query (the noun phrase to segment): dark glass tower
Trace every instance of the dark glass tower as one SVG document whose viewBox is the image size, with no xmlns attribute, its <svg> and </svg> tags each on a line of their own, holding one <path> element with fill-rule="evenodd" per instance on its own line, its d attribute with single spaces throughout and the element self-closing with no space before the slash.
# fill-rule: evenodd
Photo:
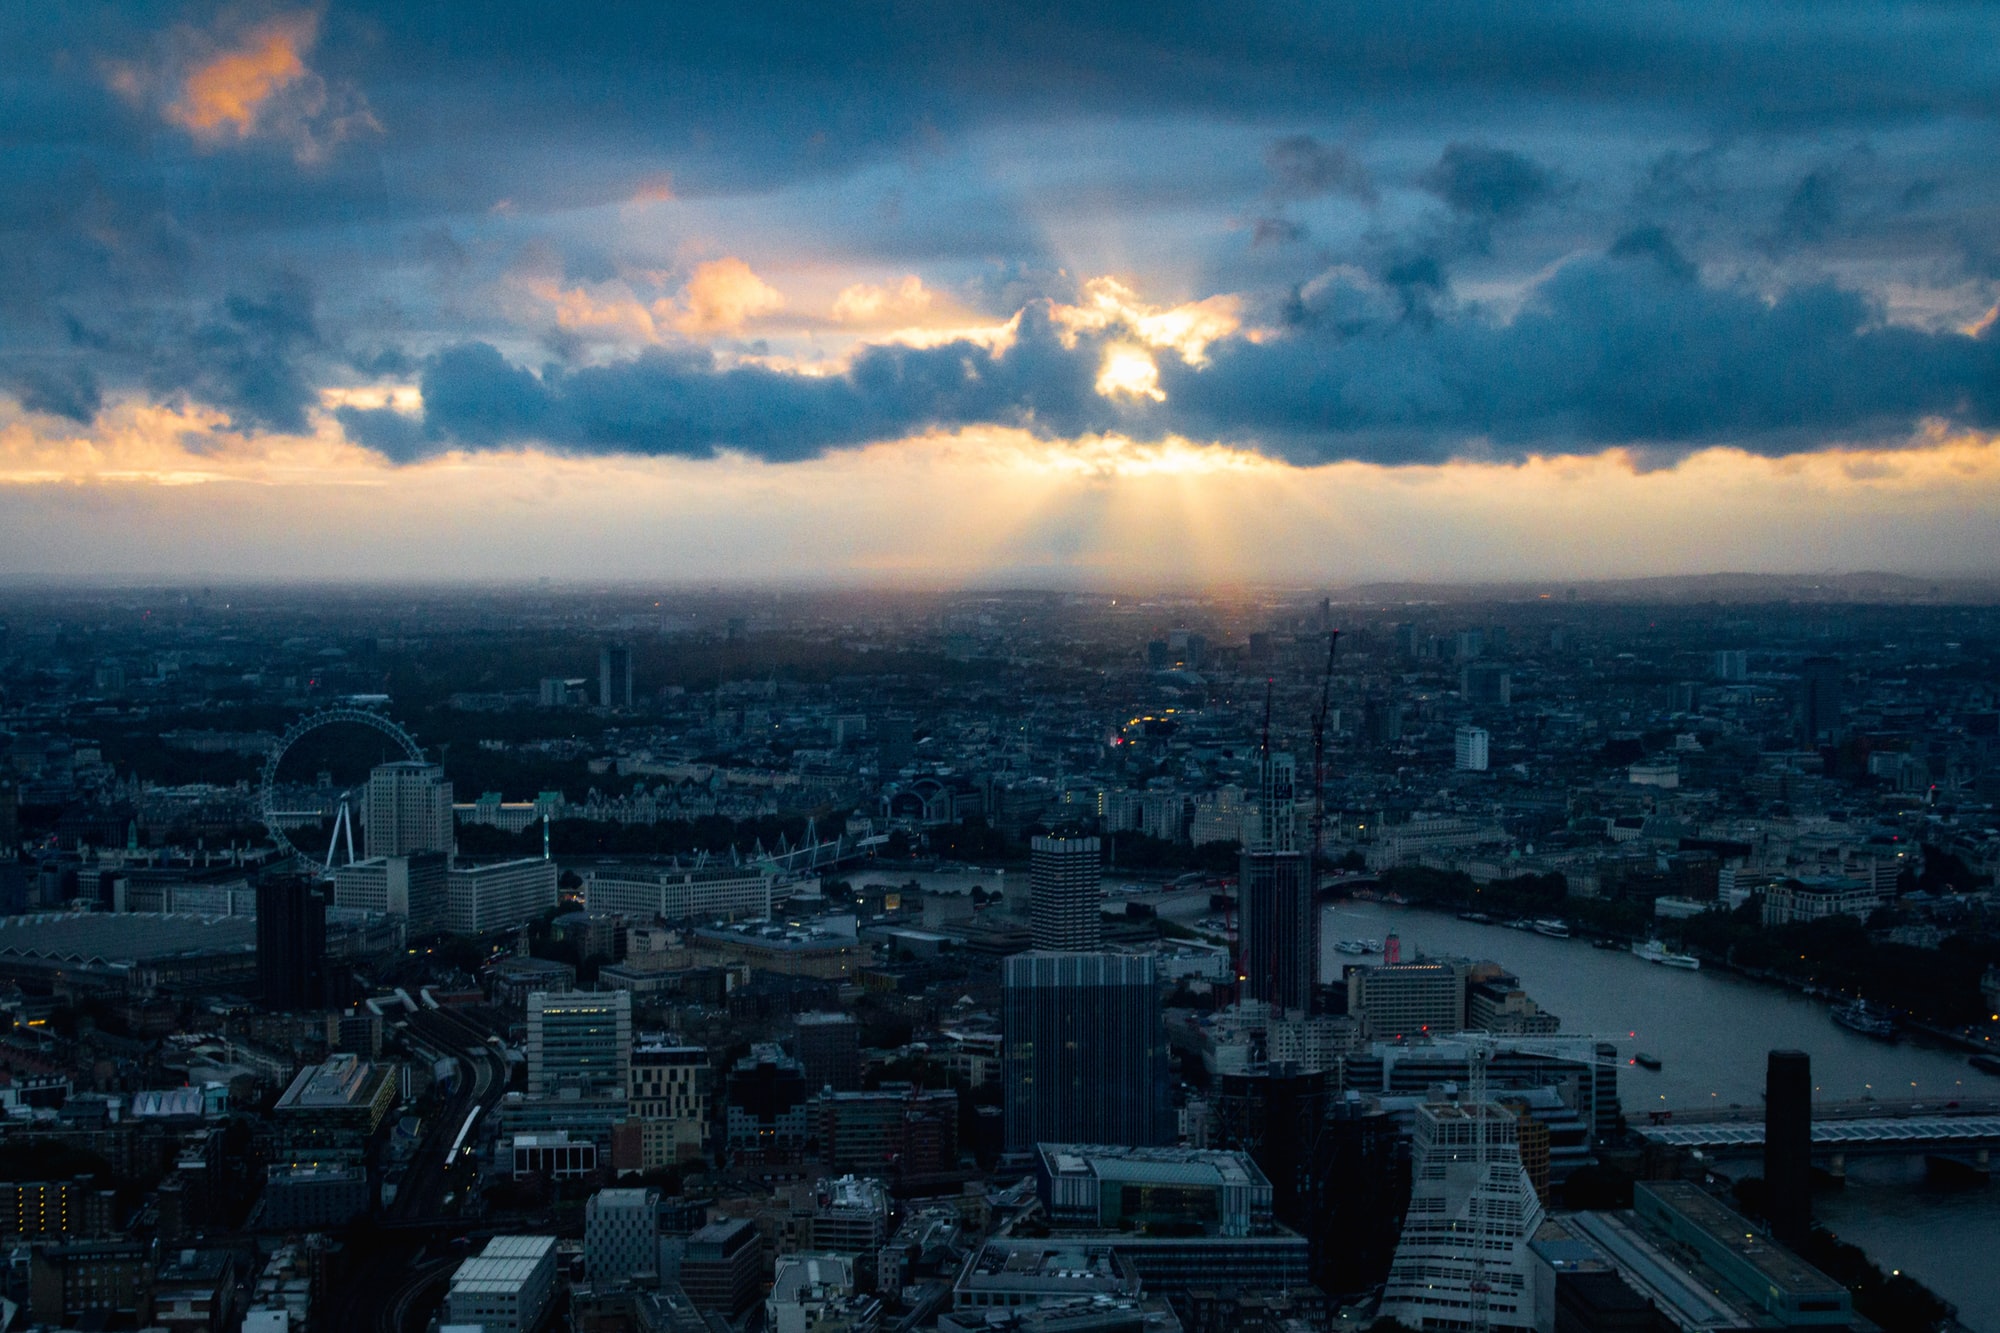
<svg viewBox="0 0 2000 1333">
<path fill-rule="evenodd" d="M 634 693 L 630 649 L 626 645 L 612 644 L 604 647 L 600 654 L 599 689 L 599 704 L 604 707 L 632 707 Z"/>
<path fill-rule="evenodd" d="M 1284 1009 L 1310 1010 L 1319 970 L 1319 916 L 1314 898 L 1309 855 L 1297 847 L 1295 812 L 1295 767 L 1291 755 L 1271 753 L 1267 746 L 1259 755 L 1256 829 L 1241 859 L 1240 880 L 1242 999 L 1263 1001 Z"/>
<path fill-rule="evenodd" d="M 328 1002 L 326 971 L 326 891 L 315 881 L 287 876 L 273 876 L 260 882 L 257 889 L 257 973 L 265 1007 L 280 1012 L 325 1008 Z"/>
<path fill-rule="evenodd" d="M 1811 1075 L 1809 1054 L 1799 1050 L 1773 1050 L 1768 1055 L 1767 1070 L 1764 1175 L 1768 1199 L 1767 1210 L 1775 1240 L 1795 1251 L 1803 1251 L 1811 1230 Z"/>
<path fill-rule="evenodd" d="M 1004 972 L 1002 1065 L 1006 1147 L 1023 1152 L 1042 1142 L 1154 1145 L 1172 1140 L 1168 1098 L 1168 1057 L 1153 960 L 1150 956 L 1033 951 L 1007 958 Z"/>
<path fill-rule="evenodd" d="M 1801 685 L 1799 703 L 1799 724 L 1803 743 L 1809 747 L 1823 743 L 1836 743 L 1840 739 L 1843 673 L 1840 659 L 1828 656 L 1806 658 L 1801 665 Z"/>
</svg>

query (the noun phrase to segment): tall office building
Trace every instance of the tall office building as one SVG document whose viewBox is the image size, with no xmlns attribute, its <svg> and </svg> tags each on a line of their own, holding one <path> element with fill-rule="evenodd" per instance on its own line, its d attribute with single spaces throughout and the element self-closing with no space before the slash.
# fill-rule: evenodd
<svg viewBox="0 0 2000 1333">
<path fill-rule="evenodd" d="M 1153 957 L 1102 953 L 1034 952 L 1008 957 L 1004 968 L 1002 1066 L 1005 1145 L 1023 1152 L 1042 1142 L 1155 1145 L 1172 1139 L 1172 1121 L 1168 1104 L 1168 1058 Z"/>
<path fill-rule="evenodd" d="M 452 784 L 445 780 L 442 767 L 419 761 L 398 761 L 373 768 L 365 792 L 364 812 L 366 857 L 402 857 L 414 852 L 452 852 L 453 846 Z"/>
<path fill-rule="evenodd" d="M 1240 882 L 1242 998 L 1263 1001 L 1283 1009 L 1310 1009 L 1318 980 L 1320 931 L 1310 855 L 1298 847 L 1296 824 L 1296 777 L 1293 756 L 1264 750 L 1259 757 L 1256 812 L 1250 841 L 1241 858 Z"/>
<path fill-rule="evenodd" d="M 264 1005 L 272 1010 L 287 1011 L 324 1008 L 328 1003 L 325 946 L 326 895 L 315 881 L 274 875 L 259 882 L 257 889 L 257 969 Z"/>
<path fill-rule="evenodd" d="M 1836 743 L 1840 739 L 1843 673 L 1840 659 L 1827 656 L 1816 656 L 1805 659 L 1800 670 L 1799 724 L 1802 742 L 1809 747 L 1824 743 Z"/>
<path fill-rule="evenodd" d="M 1802 1251 L 1809 1241 L 1811 1228 L 1811 1164 L 1812 1086 L 1809 1053 L 1797 1050 L 1771 1050 L 1767 1057 L 1766 1118 L 1764 1153 L 1764 1177 L 1767 1193 L 1767 1210 L 1775 1239 L 1795 1251 Z"/>
<path fill-rule="evenodd" d="M 808 1087 L 815 1091 L 825 1087 L 841 1091 L 855 1091 L 861 1087 L 861 1068 L 858 1024 L 850 1013 L 842 1012 L 807 1012 L 793 1017 L 795 1054 L 804 1071 Z"/>
<path fill-rule="evenodd" d="M 1034 948 L 1055 951 L 1090 951 L 1101 947 L 1102 935 L 1100 839 L 1094 837 L 1038 837 L 1031 840 L 1030 917 Z"/>
<path fill-rule="evenodd" d="M 1411 1198 L 1378 1314 L 1412 1328 L 1483 1328 L 1524 1333 L 1536 1328 L 1533 1257 L 1527 1245 L 1543 1221 L 1544 1210 L 1520 1157 L 1517 1136 L 1520 1121 L 1513 1112 L 1488 1101 L 1420 1105 L 1414 1130 Z"/>
<path fill-rule="evenodd" d="M 631 995 L 628 991 L 586 992 L 531 992 L 526 1005 L 528 1092 L 532 1095 L 550 1095 L 573 1089 L 587 1095 L 627 1096 L 632 1047 Z"/>
<path fill-rule="evenodd" d="M 624 645 L 612 644 L 601 649 L 599 668 L 599 704 L 603 707 L 632 707 L 634 694 L 630 648 Z"/>
<path fill-rule="evenodd" d="M 1457 728 L 1455 735 L 1455 768 L 1461 771 L 1487 771 L 1489 767 L 1489 733 L 1483 728 L 1464 726 Z"/>
</svg>

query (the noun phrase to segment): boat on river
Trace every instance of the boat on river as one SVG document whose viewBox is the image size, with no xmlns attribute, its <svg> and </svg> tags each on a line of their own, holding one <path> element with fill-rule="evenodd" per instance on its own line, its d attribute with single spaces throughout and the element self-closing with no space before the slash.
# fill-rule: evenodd
<svg viewBox="0 0 2000 1333">
<path fill-rule="evenodd" d="M 1339 940 L 1334 947 L 1339 954 L 1354 956 L 1362 956 L 1371 952 L 1366 941 L 1356 940 Z"/>
<path fill-rule="evenodd" d="M 1552 938 L 1565 939 L 1570 937 L 1571 933 L 1568 923 L 1561 919 L 1545 918 L 1533 921 L 1532 926 L 1533 932 Z"/>
<path fill-rule="evenodd" d="M 1657 938 L 1632 946 L 1632 953 L 1643 960 L 1666 966 L 1688 970 L 1700 970 L 1700 959 L 1690 954 L 1672 952 Z"/>
<path fill-rule="evenodd" d="M 1857 999 L 1851 1002 L 1834 1007 L 1831 1016 L 1838 1025 L 1861 1034 L 1883 1040 L 1892 1041 L 1897 1040 L 1897 1030 L 1893 1019 L 1886 1012 L 1871 1005 L 1864 999 Z"/>
</svg>

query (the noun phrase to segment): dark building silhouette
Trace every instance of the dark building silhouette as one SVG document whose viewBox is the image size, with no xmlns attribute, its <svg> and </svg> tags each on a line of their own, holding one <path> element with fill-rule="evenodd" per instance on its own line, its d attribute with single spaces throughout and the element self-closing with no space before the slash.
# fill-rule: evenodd
<svg viewBox="0 0 2000 1333">
<path fill-rule="evenodd" d="M 1168 1056 L 1153 959 L 1149 956 L 1035 951 L 1007 958 L 1004 969 L 1002 1066 L 1006 1148 L 1025 1152 L 1041 1141 L 1146 1146 L 1169 1142 L 1172 1128 L 1168 1102 Z"/>
<path fill-rule="evenodd" d="M 862 1085 L 858 1025 L 851 1015 L 843 1012 L 811 1012 L 798 1014 L 794 1019 L 794 1045 L 796 1057 L 803 1068 L 807 1087 L 814 1091 L 829 1087 L 842 1092 L 858 1090 Z"/>
<path fill-rule="evenodd" d="M 1322 1290 L 1335 1295 L 1362 1292 L 1384 1281 L 1392 1262 L 1409 1191 L 1408 1141 L 1378 1100 L 1334 1090 L 1332 1075 L 1261 1072 L 1220 1075 L 1213 1088 L 1214 1146 L 1247 1152 L 1271 1182 L 1273 1218 L 1309 1239 L 1311 1280 Z"/>
<path fill-rule="evenodd" d="M 1239 887 L 1242 918 L 1242 998 L 1264 1001 L 1281 1008 L 1310 1010 L 1318 980 L 1319 916 L 1311 889 L 1308 857 L 1303 851 L 1252 852 L 1242 854 Z"/>
<path fill-rule="evenodd" d="M 1802 742 L 1809 747 L 1823 743 L 1835 743 L 1840 739 L 1843 672 L 1839 659 L 1827 656 L 1808 657 L 1801 665 L 1801 681 L 1799 701 L 1799 723 Z"/>
<path fill-rule="evenodd" d="M 257 887 L 257 962 L 259 983 L 264 1005 L 275 1011 L 289 1011 L 324 1008 L 329 1003 L 326 969 L 326 892 L 318 882 L 290 876 L 264 878 Z"/>
<path fill-rule="evenodd" d="M 605 646 L 600 652 L 599 675 L 599 704 L 604 707 L 632 707 L 634 692 L 629 646 L 613 644 Z"/>
<path fill-rule="evenodd" d="M 1656 1312 L 1654 1305 L 1631 1288 L 1617 1272 L 1599 1270 L 1562 1272 L 1555 1280 L 1553 1333 L 1652 1333 L 1673 1327 Z"/>
<path fill-rule="evenodd" d="M 1767 1210 L 1774 1237 L 1782 1244 L 1796 1251 L 1804 1250 L 1811 1228 L 1811 1075 L 1809 1054 L 1795 1050 L 1773 1050 L 1768 1055 L 1767 1070 L 1764 1176 L 1768 1198 Z"/>
<path fill-rule="evenodd" d="M 1320 919 L 1313 896 L 1310 854 L 1298 847 L 1296 824 L 1296 770 L 1291 755 L 1271 751 L 1267 742 L 1259 749 L 1256 823 L 1241 859 L 1239 897 L 1242 920 L 1241 946 L 1242 998 L 1267 1002 L 1281 1009 L 1310 1010 L 1318 980 Z"/>
</svg>

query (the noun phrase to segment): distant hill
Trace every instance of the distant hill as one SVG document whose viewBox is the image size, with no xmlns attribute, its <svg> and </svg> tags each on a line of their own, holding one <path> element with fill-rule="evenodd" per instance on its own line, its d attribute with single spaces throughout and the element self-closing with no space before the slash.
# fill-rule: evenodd
<svg viewBox="0 0 2000 1333">
<path fill-rule="evenodd" d="M 1340 600 L 1352 602 L 1461 602 L 1547 599 L 1553 601 L 1675 603 L 2000 604 L 2000 577 L 1918 577 L 1886 572 L 1866 571 L 1848 573 L 1787 575 L 1731 573 L 1592 581 L 1545 580 L 1478 583 L 1383 582 L 1355 585 L 1342 592 Z"/>
</svg>

